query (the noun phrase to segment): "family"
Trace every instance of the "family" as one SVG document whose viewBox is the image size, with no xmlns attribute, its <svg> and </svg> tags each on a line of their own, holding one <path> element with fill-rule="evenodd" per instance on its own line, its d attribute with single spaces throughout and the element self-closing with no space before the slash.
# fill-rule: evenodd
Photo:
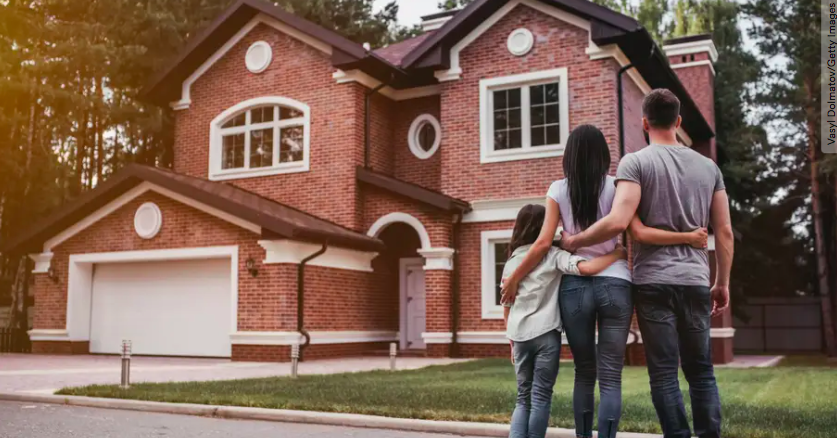
<svg viewBox="0 0 837 438">
<path fill-rule="evenodd" d="M 545 206 L 527 205 L 518 214 L 503 275 L 503 302 L 518 384 L 518 396 L 511 423 L 510 438 L 540 438 L 546 435 L 564 332 L 575 363 L 573 402 L 576 437 L 593 437 L 595 384 L 598 377 L 600 394 L 597 422 L 598 437 L 615 438 L 622 413 L 621 377 L 632 314 L 636 313 L 647 361 L 653 403 L 666 438 L 687 438 L 692 436 L 678 380 L 680 366 L 689 384 L 695 435 L 701 438 L 721 437 L 721 405 L 711 357 L 710 321 L 728 307 L 733 242 L 728 200 L 721 171 L 714 162 L 678 142 L 677 132 L 681 122 L 679 99 L 667 89 L 652 91 L 644 100 L 642 124 L 651 145 L 637 152 L 623 156 L 615 177 L 607 175 L 611 165 L 610 151 L 602 132 L 590 125 L 577 127 L 569 136 L 563 160 L 564 179 L 554 182 L 548 190 Z M 709 225 L 714 232 L 716 249 L 715 285 L 711 287 L 707 242 Z M 629 270 L 626 251 L 619 243 L 619 236 L 628 230 L 633 242 L 633 271 Z M 563 227 L 558 248 L 553 246 L 561 222 Z"/>
</svg>

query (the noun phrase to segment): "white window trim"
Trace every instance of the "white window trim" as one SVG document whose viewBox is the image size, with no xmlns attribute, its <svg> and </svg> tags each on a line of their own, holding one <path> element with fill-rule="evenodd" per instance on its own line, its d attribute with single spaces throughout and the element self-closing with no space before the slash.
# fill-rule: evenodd
<svg viewBox="0 0 837 438">
<path fill-rule="evenodd" d="M 408 144 L 411 151 L 417 158 L 424 160 L 431 158 L 436 153 L 440 146 L 442 133 L 440 124 L 437 118 L 430 114 L 422 114 L 415 119 L 412 123 L 408 133 Z M 425 151 L 418 142 L 418 136 L 420 128 L 426 123 L 431 125 L 435 131 L 435 141 L 429 150 Z"/>
<path fill-rule="evenodd" d="M 209 179 L 213 181 L 249 178 L 281 174 L 308 172 L 310 168 L 310 107 L 303 103 L 286 97 L 272 96 L 264 96 L 241 102 L 219 114 L 210 124 L 210 144 Z M 278 120 L 274 122 L 250 125 L 250 113 L 247 112 L 246 126 L 222 129 L 221 125 L 231 117 L 248 109 L 266 105 L 279 105 L 296 109 L 304 113 L 301 118 L 286 121 Z M 274 142 L 273 166 L 264 168 L 249 169 L 249 152 L 250 136 L 246 134 L 252 130 L 274 128 Z M 279 146 L 279 127 L 303 125 L 303 161 L 290 163 L 278 163 L 279 157 L 278 150 Z M 245 168 L 221 170 L 223 145 L 222 130 L 226 133 L 233 133 L 239 130 L 245 134 Z"/>
<path fill-rule="evenodd" d="M 512 236 L 512 230 L 496 230 L 494 231 L 485 231 L 481 232 L 481 277 L 482 281 L 481 290 L 481 307 L 482 319 L 503 319 L 503 307 L 495 304 L 495 286 L 496 282 L 495 275 L 495 255 L 493 249 L 495 243 L 503 243 L 509 241 Z"/>
<path fill-rule="evenodd" d="M 272 47 L 265 41 L 257 41 L 250 46 L 247 51 L 245 57 L 245 63 L 247 68 L 251 73 L 258 74 L 267 70 L 271 64 L 273 57 Z M 264 59 L 261 65 L 254 65 L 251 57 L 251 53 L 258 48 L 264 48 L 266 51 L 266 59 Z"/>
<path fill-rule="evenodd" d="M 569 133 L 569 93 L 567 67 L 555 69 L 490 79 L 484 79 L 480 81 L 480 128 L 481 150 L 480 163 L 491 163 L 562 156 Z M 531 135 L 530 104 L 528 86 L 552 82 L 559 81 L 560 138 L 560 144 L 531 147 Z M 522 148 L 513 150 L 493 151 L 494 134 L 493 129 L 493 91 L 514 88 L 521 88 Z"/>
</svg>

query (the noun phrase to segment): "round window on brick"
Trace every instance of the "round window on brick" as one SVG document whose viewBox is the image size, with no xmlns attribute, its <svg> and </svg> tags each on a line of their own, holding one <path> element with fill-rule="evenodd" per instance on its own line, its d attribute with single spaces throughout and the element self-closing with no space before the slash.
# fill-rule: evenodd
<svg viewBox="0 0 837 438">
<path fill-rule="evenodd" d="M 507 47 L 510 53 L 516 56 L 523 56 L 529 53 L 532 49 L 534 45 L 534 36 L 531 31 L 525 28 L 521 28 L 513 31 L 509 36 L 507 42 Z"/>
<path fill-rule="evenodd" d="M 152 202 L 148 202 L 141 205 L 136 211 L 134 219 L 134 225 L 136 233 L 143 239 L 153 239 L 159 232 L 162 225 L 162 215 L 158 206 Z"/>
<path fill-rule="evenodd" d="M 272 48 L 266 41 L 258 41 L 250 46 L 245 56 L 245 63 L 248 70 L 253 73 L 260 73 L 266 70 L 269 66 L 272 60 Z"/>
<path fill-rule="evenodd" d="M 411 152 L 420 159 L 427 159 L 433 156 L 440 146 L 441 140 L 441 127 L 439 121 L 433 116 L 429 114 L 425 114 L 416 118 L 411 125 L 408 135 L 408 142 Z"/>
</svg>

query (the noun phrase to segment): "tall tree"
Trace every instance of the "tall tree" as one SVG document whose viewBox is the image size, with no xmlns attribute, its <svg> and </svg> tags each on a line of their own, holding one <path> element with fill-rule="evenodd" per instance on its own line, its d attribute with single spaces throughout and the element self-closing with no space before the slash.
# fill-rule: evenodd
<svg viewBox="0 0 837 438">
<path fill-rule="evenodd" d="M 834 178 L 820 170 L 823 160 L 819 127 L 821 122 L 820 105 L 820 2 L 813 0 L 753 0 L 745 8 L 755 18 L 752 33 L 764 55 L 774 58 L 770 79 L 761 88 L 763 102 L 770 111 L 768 116 L 782 123 L 780 134 L 786 146 L 782 163 L 787 172 L 798 175 L 797 184 L 811 190 L 804 217 L 810 218 L 810 232 L 812 236 L 817 270 L 817 289 L 822 299 L 822 315 L 825 327 L 826 348 L 830 356 L 837 356 L 837 342 L 834 323 L 837 319 L 837 298 L 837 286 L 834 286 L 837 273 L 837 238 L 835 234 L 836 208 Z"/>
</svg>

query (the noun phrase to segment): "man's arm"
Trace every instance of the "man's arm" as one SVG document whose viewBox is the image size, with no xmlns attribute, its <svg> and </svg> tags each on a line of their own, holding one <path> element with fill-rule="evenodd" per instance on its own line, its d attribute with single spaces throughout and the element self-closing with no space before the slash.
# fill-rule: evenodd
<svg viewBox="0 0 837 438">
<path fill-rule="evenodd" d="M 727 309 L 730 301 L 729 290 L 730 276 L 734 251 L 734 238 L 731 223 L 728 196 L 726 190 L 719 190 L 714 193 L 711 208 L 711 223 L 715 235 L 716 253 L 716 277 L 715 284 L 712 289 L 713 309 L 713 316 L 721 313 Z"/>
<path fill-rule="evenodd" d="M 639 184 L 632 181 L 620 180 L 617 185 L 613 206 L 611 212 L 588 229 L 578 234 L 571 236 L 565 235 L 561 241 L 561 246 L 570 252 L 574 252 L 581 248 L 601 243 L 616 237 L 627 229 L 635 215 L 641 199 L 641 188 Z"/>
</svg>

